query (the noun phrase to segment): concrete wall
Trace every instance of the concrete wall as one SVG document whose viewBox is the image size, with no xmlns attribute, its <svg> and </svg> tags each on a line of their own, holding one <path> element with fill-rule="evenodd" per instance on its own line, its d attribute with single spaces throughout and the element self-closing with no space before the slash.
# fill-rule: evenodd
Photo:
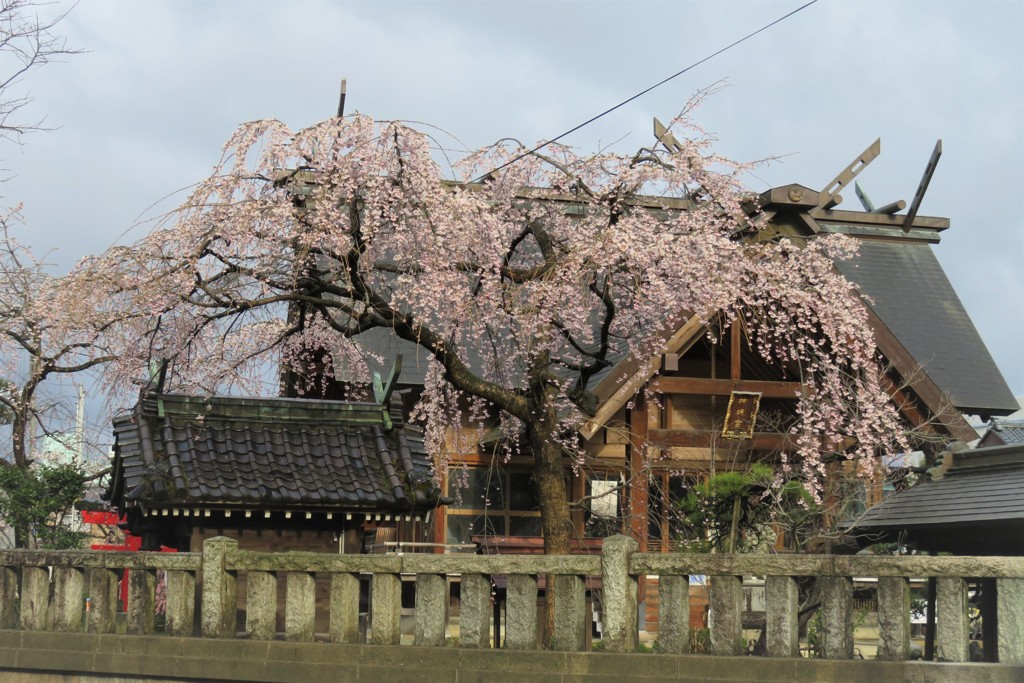
<svg viewBox="0 0 1024 683">
<path fill-rule="evenodd" d="M 615 682 L 759 681 L 767 683 L 795 683 L 803 681 L 870 681 L 874 683 L 973 683 L 1007 683 L 1024 680 L 1023 666 L 909 662 L 837 661 L 792 658 L 716 657 L 689 655 L 490 651 L 457 649 L 234 640 L 7 631 L 0 631 L 0 679 L 7 683 L 83 683 L 205 681 L 307 683 L 318 681 L 391 683 L 492 682 L 568 683 L 574 681 Z"/>
</svg>

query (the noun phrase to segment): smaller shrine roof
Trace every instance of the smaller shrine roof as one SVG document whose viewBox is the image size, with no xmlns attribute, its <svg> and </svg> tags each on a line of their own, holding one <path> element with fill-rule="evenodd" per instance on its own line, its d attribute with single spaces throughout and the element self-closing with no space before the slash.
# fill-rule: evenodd
<svg viewBox="0 0 1024 683">
<path fill-rule="evenodd" d="M 901 540 L 922 550 L 954 552 L 960 554 L 980 554 L 1024 555 L 1024 469 L 1024 445 L 1016 444 L 948 453 L 943 457 L 952 457 L 953 463 L 946 473 L 921 482 L 904 491 L 891 495 L 869 510 L 850 527 L 851 531 L 875 541 Z"/>
<path fill-rule="evenodd" d="M 144 394 L 132 412 L 114 419 L 115 453 L 111 484 L 105 496 L 117 507 L 217 507 L 288 510 L 400 512 L 425 511 L 439 503 L 420 429 L 404 424 L 399 410 L 373 403 L 273 398 L 203 397 L 149 393 Z"/>
</svg>

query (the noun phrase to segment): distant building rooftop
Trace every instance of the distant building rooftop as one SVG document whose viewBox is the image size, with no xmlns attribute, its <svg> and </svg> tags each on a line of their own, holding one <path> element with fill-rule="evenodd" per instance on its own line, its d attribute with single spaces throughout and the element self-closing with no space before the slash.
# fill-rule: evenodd
<svg viewBox="0 0 1024 683">
<path fill-rule="evenodd" d="M 1024 555 L 1024 444 L 1009 445 L 946 453 L 943 457 L 952 458 L 952 465 L 945 474 L 921 482 L 904 491 L 891 495 L 869 510 L 858 520 L 849 525 L 848 530 L 859 538 L 862 545 L 878 542 L 898 542 L 922 550 L 981 555 Z"/>
</svg>

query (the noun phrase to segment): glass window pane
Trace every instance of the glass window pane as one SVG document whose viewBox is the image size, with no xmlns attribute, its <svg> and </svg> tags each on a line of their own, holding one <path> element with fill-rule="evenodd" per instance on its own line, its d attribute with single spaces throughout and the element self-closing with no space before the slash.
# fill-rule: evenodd
<svg viewBox="0 0 1024 683">
<path fill-rule="evenodd" d="M 539 511 L 539 505 L 533 480 L 531 474 L 527 472 L 511 472 L 509 476 L 509 493 L 509 511 Z"/>
<path fill-rule="evenodd" d="M 453 468 L 449 474 L 448 495 L 456 499 L 455 503 L 449 507 L 456 509 L 483 509 L 504 510 L 504 473 L 497 468 L 483 467 L 470 467 L 465 469 L 459 468 Z"/>
<path fill-rule="evenodd" d="M 510 515 L 509 520 L 509 535 L 516 536 L 538 536 L 542 535 L 541 517 L 537 516 L 520 516 Z"/>
<path fill-rule="evenodd" d="M 450 544 L 467 543 L 472 542 L 472 536 L 489 535 L 505 535 L 505 529 L 504 519 L 500 514 L 478 515 L 453 514 L 449 512 L 446 518 L 447 531 L 446 536 L 446 542 Z"/>
</svg>

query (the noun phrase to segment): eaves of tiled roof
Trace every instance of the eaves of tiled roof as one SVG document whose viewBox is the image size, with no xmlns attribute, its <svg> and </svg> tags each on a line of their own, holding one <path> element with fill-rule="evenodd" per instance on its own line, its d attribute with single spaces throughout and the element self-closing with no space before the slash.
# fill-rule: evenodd
<svg viewBox="0 0 1024 683">
<path fill-rule="evenodd" d="M 116 454 L 112 482 L 106 496 L 118 507 L 214 507 L 318 511 L 399 512 L 424 511 L 438 505 L 438 492 L 432 483 L 430 463 L 419 429 L 404 424 L 400 412 L 372 403 L 270 398 L 199 397 L 149 394 L 143 397 L 133 411 L 114 420 Z"/>
</svg>

